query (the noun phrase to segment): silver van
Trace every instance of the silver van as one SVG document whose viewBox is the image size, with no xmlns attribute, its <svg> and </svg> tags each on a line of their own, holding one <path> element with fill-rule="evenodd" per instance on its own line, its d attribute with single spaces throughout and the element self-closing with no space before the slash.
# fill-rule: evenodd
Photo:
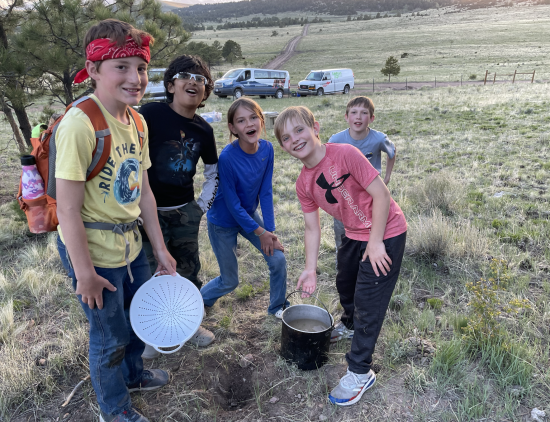
<svg viewBox="0 0 550 422">
<path fill-rule="evenodd" d="M 290 93 L 290 80 L 288 71 L 267 69 L 245 68 L 231 69 L 220 79 L 216 80 L 214 86 L 214 94 L 221 98 L 232 96 L 239 98 L 243 95 L 251 96 L 257 95 L 263 98 L 270 96 L 280 99 L 286 94 Z"/>
</svg>

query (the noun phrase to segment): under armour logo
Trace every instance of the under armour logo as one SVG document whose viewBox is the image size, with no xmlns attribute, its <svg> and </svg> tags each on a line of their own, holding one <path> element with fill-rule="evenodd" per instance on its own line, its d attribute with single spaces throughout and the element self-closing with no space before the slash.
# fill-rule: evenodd
<svg viewBox="0 0 550 422">
<path fill-rule="evenodd" d="M 316 182 L 321 188 L 326 190 L 325 195 L 326 201 L 331 204 L 339 203 L 334 196 L 331 191 L 340 187 L 346 180 L 350 175 L 349 173 L 344 175 L 340 177 L 330 184 L 327 182 L 323 173 L 321 173 Z M 341 180 L 341 182 L 336 186 L 335 183 Z"/>
</svg>

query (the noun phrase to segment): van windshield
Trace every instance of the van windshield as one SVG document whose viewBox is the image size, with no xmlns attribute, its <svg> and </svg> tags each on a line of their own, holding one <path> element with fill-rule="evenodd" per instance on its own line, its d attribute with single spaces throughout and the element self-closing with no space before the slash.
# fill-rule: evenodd
<svg viewBox="0 0 550 422">
<path fill-rule="evenodd" d="M 244 69 L 233 69 L 229 71 L 222 77 L 225 79 L 233 79 L 237 77 L 242 71 Z"/>
<path fill-rule="evenodd" d="M 323 72 L 311 72 L 306 78 L 306 80 L 315 81 L 320 81 L 322 80 Z"/>
</svg>

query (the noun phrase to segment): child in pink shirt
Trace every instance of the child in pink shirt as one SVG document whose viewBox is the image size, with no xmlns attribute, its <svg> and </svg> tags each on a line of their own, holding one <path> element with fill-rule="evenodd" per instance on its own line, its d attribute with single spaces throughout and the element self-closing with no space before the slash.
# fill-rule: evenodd
<svg viewBox="0 0 550 422">
<path fill-rule="evenodd" d="M 296 183 L 296 191 L 301 204 L 305 222 L 305 238 L 306 266 L 299 279 L 297 288 L 302 287 L 304 297 L 314 292 L 316 287 L 316 271 L 321 232 L 319 216 L 319 208 L 343 222 L 345 229 L 341 247 L 338 251 L 338 271 L 336 284 L 344 312 L 339 323 L 333 331 L 331 342 L 353 337 L 350 353 L 345 354 L 348 364 L 347 373 L 329 395 L 330 402 L 343 406 L 355 404 L 367 389 L 374 384 L 376 377 L 371 369 L 372 357 L 390 299 L 398 278 L 405 246 L 407 225 L 403 213 L 388 191 L 378 172 L 355 146 L 344 144 L 321 144 L 318 134 L 320 127 L 309 109 L 301 106 L 286 108 L 275 121 L 275 134 L 283 149 L 293 156 L 300 159 L 304 165 Z"/>
</svg>

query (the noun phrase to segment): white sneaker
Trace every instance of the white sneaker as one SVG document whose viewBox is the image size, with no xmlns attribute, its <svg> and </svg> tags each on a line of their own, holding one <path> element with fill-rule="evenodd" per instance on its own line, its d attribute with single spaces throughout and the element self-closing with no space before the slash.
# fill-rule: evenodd
<svg viewBox="0 0 550 422">
<path fill-rule="evenodd" d="M 272 315 L 275 316 L 277 318 L 282 320 L 283 314 L 283 309 L 278 310 L 275 314 Z"/>
<path fill-rule="evenodd" d="M 331 338 L 330 342 L 333 343 L 345 339 L 352 339 L 354 334 L 354 330 L 349 329 L 345 326 L 343 322 L 339 322 L 333 329 L 331 334 Z"/>
<path fill-rule="evenodd" d="M 145 344 L 145 349 L 142 355 L 142 358 L 145 359 L 154 359 L 160 356 L 160 352 L 159 352 L 151 346 L 147 344 Z"/>
<path fill-rule="evenodd" d="M 376 374 L 371 370 L 366 374 L 358 374 L 351 372 L 348 367 L 347 374 L 343 377 L 342 377 L 338 385 L 333 389 L 329 395 L 329 400 L 334 404 L 341 406 L 346 406 L 351 405 L 359 401 L 366 390 L 373 386 L 376 380 Z"/>
</svg>

